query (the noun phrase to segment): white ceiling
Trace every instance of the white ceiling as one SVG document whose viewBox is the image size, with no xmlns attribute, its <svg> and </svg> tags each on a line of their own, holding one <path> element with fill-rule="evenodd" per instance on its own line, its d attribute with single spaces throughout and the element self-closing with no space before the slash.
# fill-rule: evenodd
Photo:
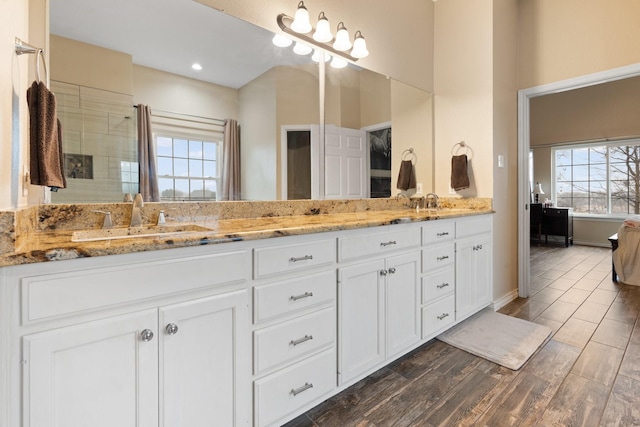
<svg viewBox="0 0 640 427">
<path fill-rule="evenodd" d="M 290 48 L 277 48 L 270 42 L 273 34 L 264 29 L 237 19 L 192 0 L 50 0 L 50 32 L 54 34 L 130 54 L 136 64 L 237 89 L 276 65 L 310 62 L 310 57 L 301 57 L 292 53 Z M 204 69 L 196 72 L 190 68 L 194 62 L 200 63 Z"/>
</svg>

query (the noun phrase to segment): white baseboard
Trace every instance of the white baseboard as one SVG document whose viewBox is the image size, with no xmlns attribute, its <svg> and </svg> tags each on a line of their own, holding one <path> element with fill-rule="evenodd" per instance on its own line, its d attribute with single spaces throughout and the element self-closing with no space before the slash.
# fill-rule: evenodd
<svg viewBox="0 0 640 427">
<path fill-rule="evenodd" d="M 596 242 L 585 241 L 575 240 L 574 245 L 588 246 L 599 247 L 605 247 L 610 248 L 611 246 L 610 242 L 608 242 L 604 243 L 600 241 Z"/>
<path fill-rule="evenodd" d="M 495 311 L 496 311 L 503 307 L 518 297 L 518 290 L 514 289 L 499 299 L 495 301 L 491 304 L 491 308 Z"/>
</svg>

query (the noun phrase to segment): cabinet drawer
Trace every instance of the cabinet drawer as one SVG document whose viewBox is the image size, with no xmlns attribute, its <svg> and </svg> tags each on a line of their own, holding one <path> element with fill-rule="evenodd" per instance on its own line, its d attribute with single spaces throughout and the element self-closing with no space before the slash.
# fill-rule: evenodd
<svg viewBox="0 0 640 427">
<path fill-rule="evenodd" d="M 383 254 L 395 250 L 413 247 L 420 245 L 420 233 L 418 228 L 386 232 L 338 238 L 339 259 L 341 261 L 364 257 L 370 255 Z"/>
<path fill-rule="evenodd" d="M 254 382 L 255 410 L 256 426 L 263 426 L 270 425 L 285 416 L 292 413 L 299 408 L 331 392 L 336 386 L 336 360 L 335 347 L 307 359 L 299 363 Z"/>
<path fill-rule="evenodd" d="M 455 246 L 453 242 L 451 243 L 424 248 L 422 252 L 423 257 L 422 268 L 423 273 L 434 269 L 453 265 L 455 258 Z"/>
<path fill-rule="evenodd" d="M 450 295 L 450 296 L 426 306 L 422 310 L 422 338 L 424 339 L 431 336 L 433 334 L 441 331 L 455 322 L 455 295 Z"/>
<path fill-rule="evenodd" d="M 42 319 L 106 307 L 124 303 L 212 286 L 240 282 L 250 279 L 250 264 L 251 260 L 249 251 L 238 251 L 226 253 L 196 256 L 112 267 L 72 270 L 65 272 L 26 277 L 21 279 L 23 324 Z"/>
<path fill-rule="evenodd" d="M 479 234 L 486 234 L 491 232 L 492 228 L 492 216 L 488 215 L 483 215 L 481 216 L 458 219 L 456 223 L 456 238 L 462 238 Z"/>
<path fill-rule="evenodd" d="M 297 271 L 302 269 L 335 262 L 336 258 L 336 244 L 335 239 L 323 240 L 280 246 L 255 249 L 254 253 L 255 277 L 257 278 L 279 273 L 285 273 L 291 271 Z"/>
<path fill-rule="evenodd" d="M 426 225 L 422 227 L 422 244 L 425 245 L 425 244 L 441 242 L 452 240 L 455 238 L 455 221 L 435 221 L 434 224 Z"/>
<path fill-rule="evenodd" d="M 422 278 L 422 304 L 426 304 L 454 292 L 455 288 L 455 271 L 452 264 L 450 267 L 429 275 Z"/>
<path fill-rule="evenodd" d="M 279 316 L 288 314 L 320 304 L 336 300 L 336 273 L 334 269 L 325 272 L 296 278 L 271 284 L 256 286 L 253 291 L 254 297 L 254 322 L 258 323 Z"/>
<path fill-rule="evenodd" d="M 254 331 L 254 373 L 257 374 L 275 366 L 291 361 L 306 354 L 310 354 L 322 348 L 334 345 L 336 332 L 336 316 L 334 308 L 331 307 L 269 327 Z"/>
</svg>

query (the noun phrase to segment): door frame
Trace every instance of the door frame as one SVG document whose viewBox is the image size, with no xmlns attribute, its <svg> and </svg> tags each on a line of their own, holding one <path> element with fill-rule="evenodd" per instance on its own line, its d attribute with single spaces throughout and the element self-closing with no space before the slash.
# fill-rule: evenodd
<svg viewBox="0 0 640 427">
<path fill-rule="evenodd" d="M 530 197 L 529 180 L 529 162 L 528 158 L 530 149 L 530 100 L 535 97 L 567 91 L 632 77 L 640 76 L 640 63 L 621 67 L 525 89 L 518 90 L 518 173 L 518 245 L 519 249 L 518 270 L 518 296 L 526 299 L 529 295 L 530 281 L 529 212 Z"/>
</svg>

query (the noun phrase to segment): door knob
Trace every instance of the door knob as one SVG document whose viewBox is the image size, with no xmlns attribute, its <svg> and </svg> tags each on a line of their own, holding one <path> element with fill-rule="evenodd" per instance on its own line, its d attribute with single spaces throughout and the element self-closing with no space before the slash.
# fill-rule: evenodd
<svg viewBox="0 0 640 427">
<path fill-rule="evenodd" d="M 170 323 L 166 325 L 165 330 L 168 335 L 175 335 L 178 331 L 178 327 L 177 325 L 173 323 Z"/>
<path fill-rule="evenodd" d="M 154 335 L 152 330 L 148 329 L 144 329 L 141 333 L 141 337 L 142 341 L 147 342 L 151 341 L 152 340 Z"/>
</svg>

